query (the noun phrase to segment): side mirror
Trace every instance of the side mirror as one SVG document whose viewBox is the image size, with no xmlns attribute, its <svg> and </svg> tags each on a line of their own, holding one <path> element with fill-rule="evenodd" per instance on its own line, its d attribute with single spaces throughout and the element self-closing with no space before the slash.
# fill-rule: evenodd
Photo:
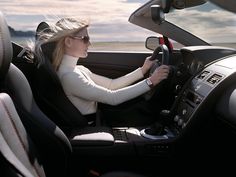
<svg viewBox="0 0 236 177">
<path fill-rule="evenodd" d="M 147 38 L 145 42 L 145 46 L 146 48 L 154 51 L 158 46 L 163 44 L 167 45 L 168 48 L 170 52 L 173 50 L 173 46 L 172 42 L 168 39 L 165 39 L 168 41 L 165 41 L 163 37 L 162 37 L 151 36 Z"/>
<path fill-rule="evenodd" d="M 152 37 L 148 37 L 146 40 L 145 45 L 146 48 L 154 51 L 160 44 L 160 38 L 159 37 L 151 36 Z"/>
</svg>

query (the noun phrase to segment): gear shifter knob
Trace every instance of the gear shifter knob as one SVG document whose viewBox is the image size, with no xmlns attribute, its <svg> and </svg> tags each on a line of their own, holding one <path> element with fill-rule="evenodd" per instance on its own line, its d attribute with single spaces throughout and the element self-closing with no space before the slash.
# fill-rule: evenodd
<svg viewBox="0 0 236 177">
<path fill-rule="evenodd" d="M 169 116 L 170 112 L 170 110 L 162 110 L 160 113 L 160 115 L 165 116 Z"/>
<path fill-rule="evenodd" d="M 149 128 L 145 130 L 145 132 L 146 134 L 155 136 L 162 135 L 165 133 L 164 128 L 165 127 L 161 124 L 157 122 Z"/>
<path fill-rule="evenodd" d="M 160 116 L 158 121 L 150 127 L 146 129 L 145 128 L 145 133 L 149 135 L 156 136 L 161 136 L 165 134 L 166 134 L 166 132 L 165 128 L 169 125 L 171 121 L 170 120 L 170 110 L 163 110 L 160 112 Z"/>
<path fill-rule="evenodd" d="M 164 126 L 166 126 L 170 124 L 170 112 L 171 114 L 170 110 L 162 110 L 160 113 L 159 121 L 158 122 Z"/>
</svg>

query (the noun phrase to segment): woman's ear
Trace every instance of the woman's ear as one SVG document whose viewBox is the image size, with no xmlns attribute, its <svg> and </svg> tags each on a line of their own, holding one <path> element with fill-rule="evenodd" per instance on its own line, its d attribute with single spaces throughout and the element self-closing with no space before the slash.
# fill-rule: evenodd
<svg viewBox="0 0 236 177">
<path fill-rule="evenodd" d="M 72 44 L 71 38 L 67 37 L 66 37 L 64 42 L 66 47 L 70 48 Z"/>
</svg>

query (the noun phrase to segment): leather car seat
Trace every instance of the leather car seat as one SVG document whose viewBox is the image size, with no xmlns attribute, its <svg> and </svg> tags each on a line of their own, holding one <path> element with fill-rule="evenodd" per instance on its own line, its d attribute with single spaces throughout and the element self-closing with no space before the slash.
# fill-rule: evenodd
<svg viewBox="0 0 236 177">
<path fill-rule="evenodd" d="M 65 176 L 67 163 L 72 150 L 71 145 L 69 141 L 61 129 L 54 124 L 38 107 L 34 100 L 30 86 L 27 80 L 24 75 L 15 65 L 11 64 L 12 56 L 12 46 L 8 26 L 6 22 L 2 13 L 0 13 L 0 47 L 0 91 L 9 94 L 13 101 L 21 120 L 36 146 L 38 147 L 41 160 L 44 165 L 45 173 L 46 171 L 47 176 Z"/>
<path fill-rule="evenodd" d="M 52 51 L 54 47 L 54 43 L 49 43 L 42 46 L 43 53 L 46 55 L 42 58 L 43 62 L 38 66 L 29 66 L 33 68 L 32 72 L 27 72 L 27 68 L 22 70 L 26 77 L 30 79 L 29 81 L 32 88 L 32 91 L 37 104 L 44 113 L 54 122 L 66 133 L 72 129 L 77 128 L 81 128 L 89 126 L 87 119 L 83 116 L 77 108 L 73 105 L 64 92 L 60 81 L 56 73 L 52 67 L 50 60 Z M 40 35 L 44 32 L 49 32 L 50 30 L 48 24 L 42 21 L 38 26 L 36 32 L 36 40 L 41 40 Z M 17 66 L 21 67 L 23 63 L 19 63 Z M 35 59 L 35 65 L 37 65 L 37 59 Z"/>
<path fill-rule="evenodd" d="M 44 170 L 44 166 L 40 158 L 37 149 L 31 139 L 30 135 L 28 135 L 18 115 L 11 98 L 8 94 L 4 93 L 0 93 L 0 123 L 1 121 L 0 128 L 0 176 L 5 177 L 46 177 Z M 103 177 L 143 177 L 143 176 L 136 174 L 125 172 L 111 172 L 100 176 Z M 56 173 L 53 174 L 56 175 Z"/>
<path fill-rule="evenodd" d="M 42 163 L 42 161 L 38 158 L 38 154 L 33 143 L 31 139 L 28 135 L 17 113 L 13 103 L 9 95 L 5 93 L 0 93 L 0 140 L 0 176 L 5 177 L 11 177 L 22 176 L 33 177 L 35 176 L 46 177 Z"/>
<path fill-rule="evenodd" d="M 44 61 L 35 71 L 33 87 L 33 92 L 37 100 L 36 100 L 43 112 L 49 116 L 56 124 L 64 129 L 79 128 L 85 127 L 89 126 L 87 120 L 80 112 L 71 102 L 65 94 L 60 81 L 56 73 L 53 69 L 51 64 L 47 56 L 45 56 Z"/>
<path fill-rule="evenodd" d="M 61 129 L 46 116 L 39 108 L 35 102 L 29 83 L 24 75 L 15 65 L 11 64 L 12 56 L 12 45 L 8 26 L 1 11 L 0 14 L 0 176 L 7 177 L 56 177 L 63 177 L 67 176 L 67 165 L 72 149 L 69 141 Z M 140 177 L 142 176 L 124 172 L 114 172 L 109 174 L 105 174 L 105 177 L 119 177 L 123 176 Z"/>
</svg>

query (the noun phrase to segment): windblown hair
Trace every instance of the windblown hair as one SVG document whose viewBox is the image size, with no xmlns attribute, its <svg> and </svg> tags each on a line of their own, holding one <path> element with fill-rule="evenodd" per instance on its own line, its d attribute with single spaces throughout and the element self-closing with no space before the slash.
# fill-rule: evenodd
<svg viewBox="0 0 236 177">
<path fill-rule="evenodd" d="M 88 21 L 75 19 L 76 18 L 62 18 L 54 25 L 49 26 L 49 28 L 47 28 L 41 31 L 37 34 L 38 38 L 35 43 L 35 47 L 34 50 L 36 55 L 38 59 L 38 63 L 39 65 L 44 62 L 43 57 L 44 59 L 43 49 L 42 51 L 42 46 L 48 43 L 52 42 L 56 43 L 56 45 L 53 51 L 52 58 L 51 60 L 53 68 L 57 71 L 62 60 L 65 50 L 64 42 L 66 37 L 73 35 L 74 35 L 83 29 L 89 26 Z"/>
<path fill-rule="evenodd" d="M 55 71 L 57 71 L 60 65 L 63 58 L 63 57 L 65 50 L 65 44 L 64 46 L 65 37 L 64 37 L 60 39 L 57 43 L 52 56 L 52 65 Z"/>
</svg>

